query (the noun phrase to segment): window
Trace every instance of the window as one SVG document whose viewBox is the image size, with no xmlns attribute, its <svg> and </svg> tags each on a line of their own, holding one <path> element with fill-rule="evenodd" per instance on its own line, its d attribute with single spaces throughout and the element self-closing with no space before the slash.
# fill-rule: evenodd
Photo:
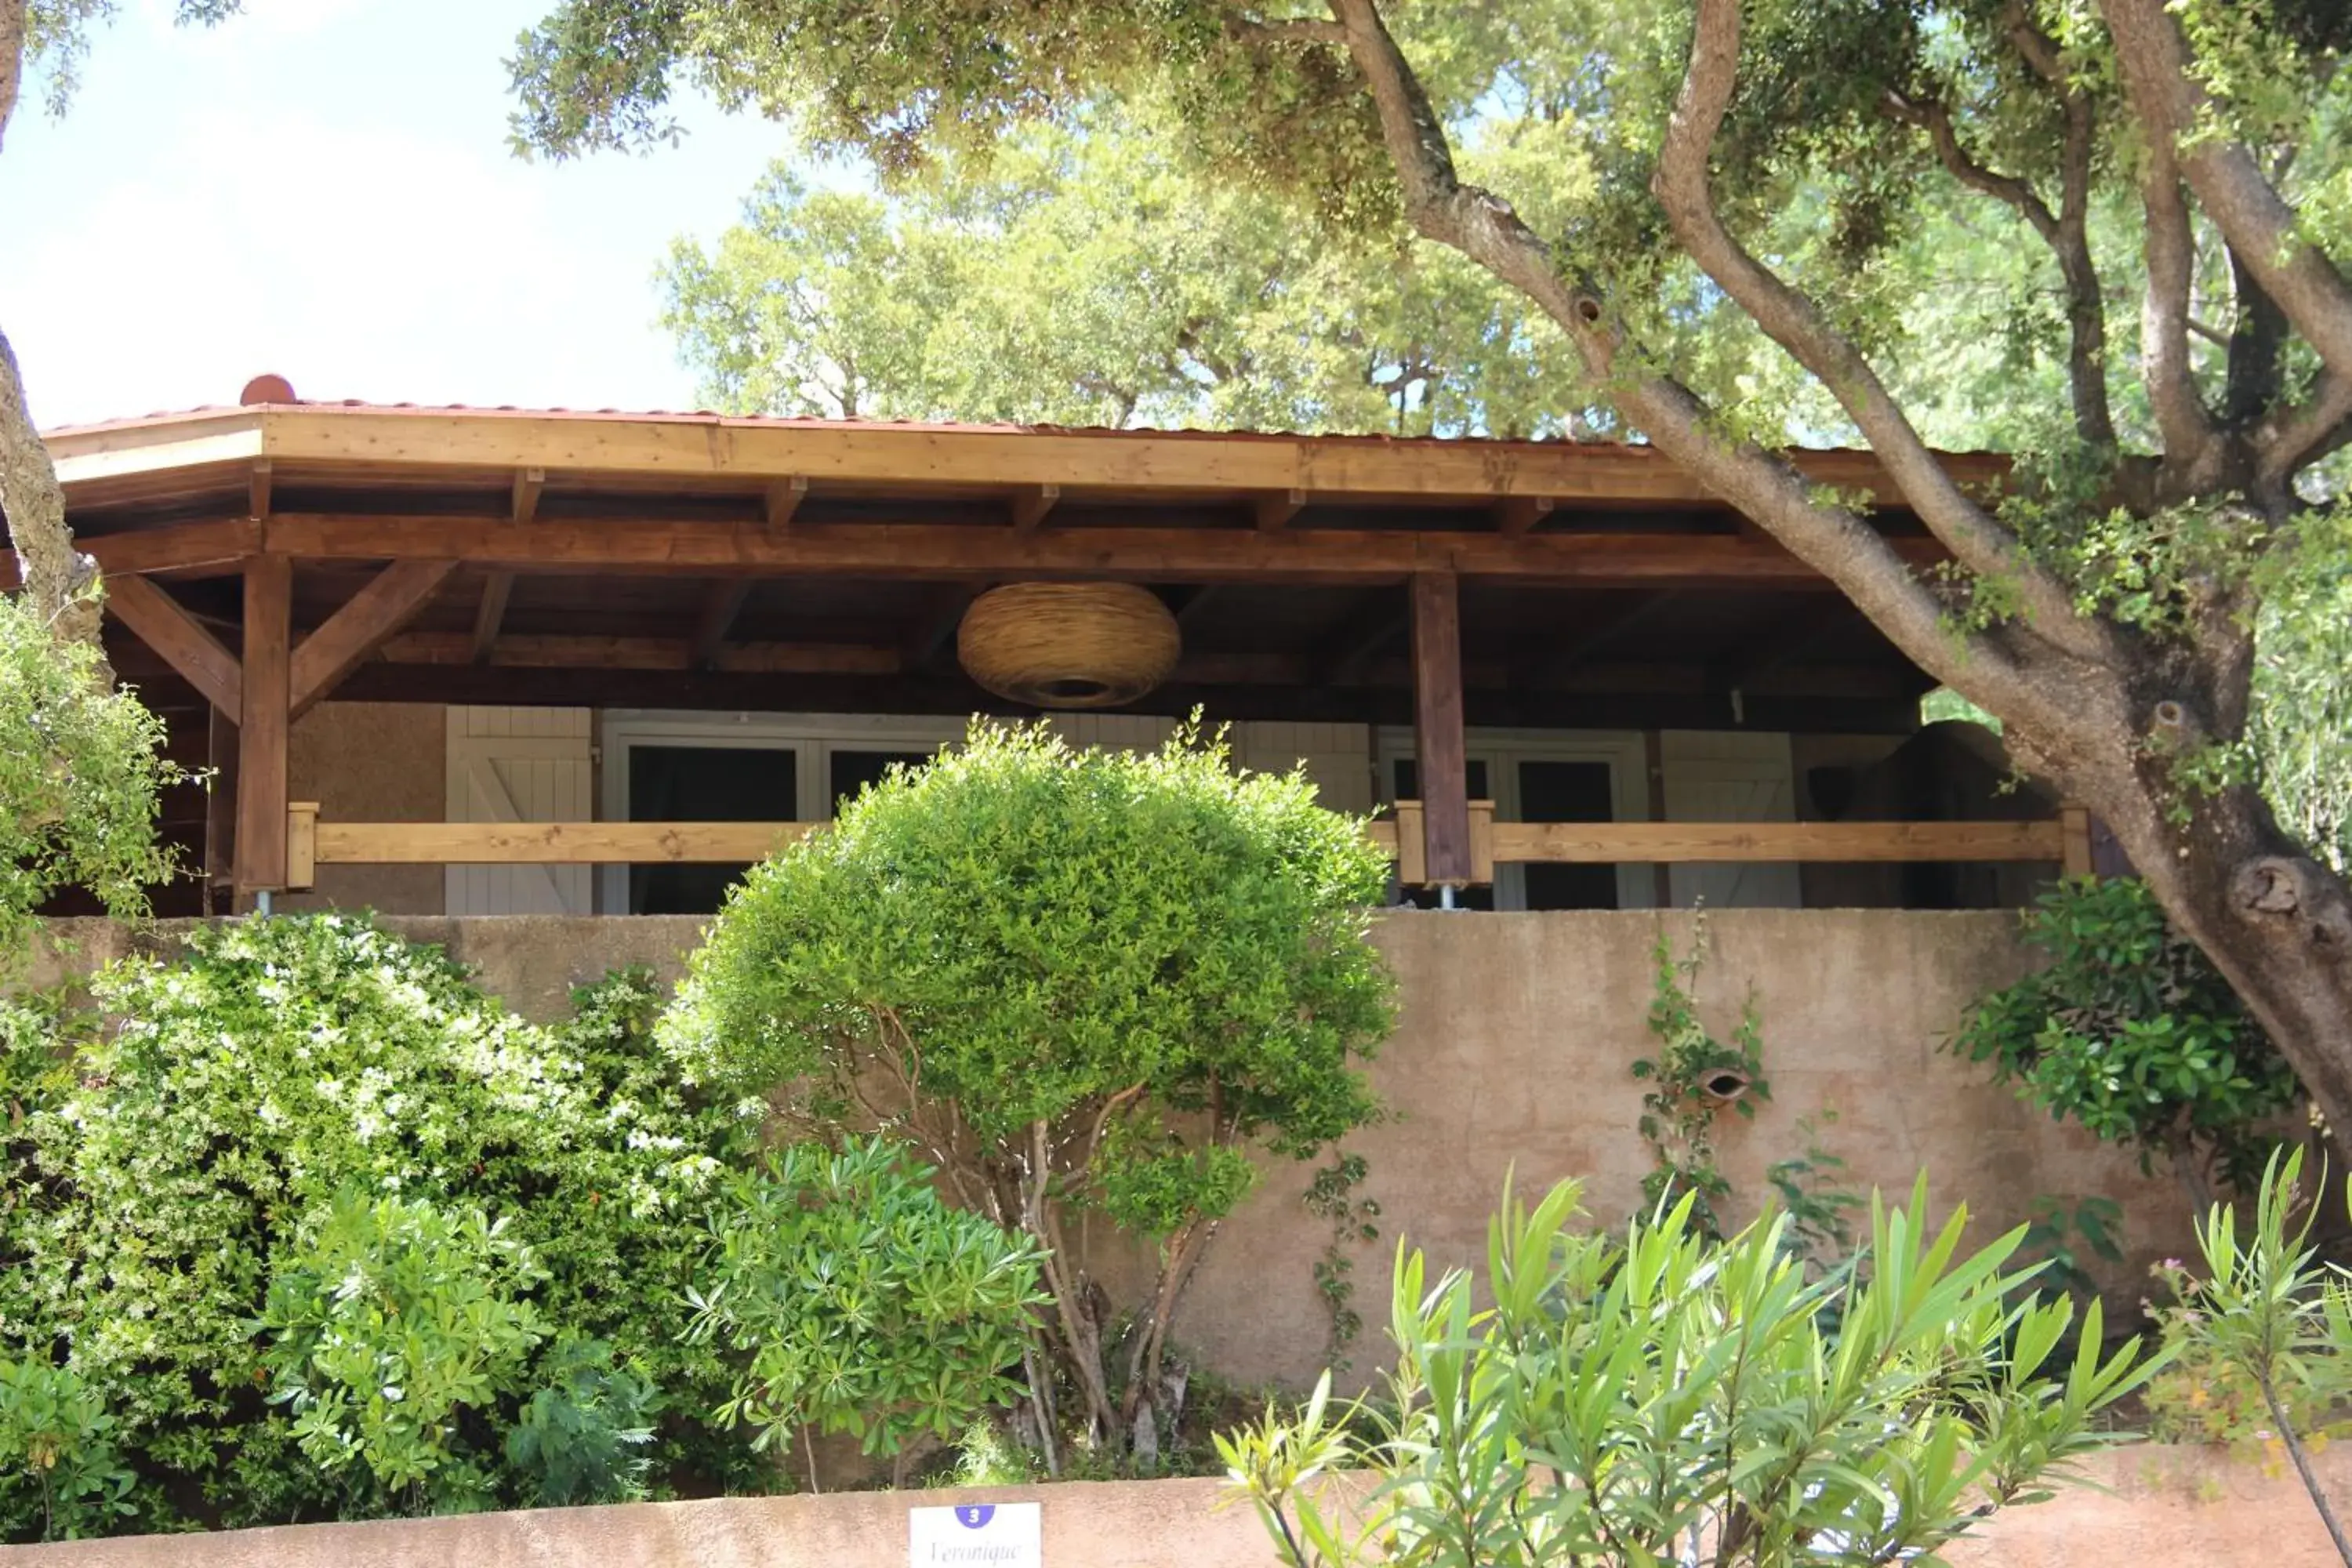
<svg viewBox="0 0 2352 1568">
<path fill-rule="evenodd" d="M 603 721 L 603 816 L 621 821 L 825 821 L 896 763 L 919 763 L 963 734 L 963 721 L 860 716 L 607 710 Z M 605 867 L 599 888 L 602 907 L 611 912 L 703 914 L 715 911 L 746 867 L 717 865 Z"/>
<path fill-rule="evenodd" d="M 1647 819 L 1648 795 L 1644 744 L 1637 733 L 1471 730 L 1467 735 L 1469 797 L 1492 800 L 1499 822 L 1636 821 Z M 1493 889 L 1465 889 L 1458 901 L 1475 909 L 1527 910 L 1645 908 L 1654 904 L 1655 882 L 1647 866 L 1498 864 Z M 1418 773 L 1411 731 L 1394 728 L 1380 733 L 1380 770 L 1383 804 L 1419 795 Z M 1433 890 L 1407 890 L 1412 903 L 1432 908 L 1437 900 Z"/>
</svg>

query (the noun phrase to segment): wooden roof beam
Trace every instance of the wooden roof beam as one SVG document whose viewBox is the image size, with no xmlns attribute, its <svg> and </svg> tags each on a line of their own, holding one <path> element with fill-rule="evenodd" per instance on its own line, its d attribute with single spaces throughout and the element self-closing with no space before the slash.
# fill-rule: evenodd
<svg viewBox="0 0 2352 1568">
<path fill-rule="evenodd" d="M 271 516 L 273 494 L 271 460 L 265 458 L 252 463 L 248 479 L 249 516 L 257 521 Z"/>
<path fill-rule="evenodd" d="M 325 698 L 344 677 L 408 623 L 441 588 L 458 565 L 454 560 L 402 560 L 391 564 L 292 649 L 289 669 L 290 716 L 298 717 Z"/>
<path fill-rule="evenodd" d="M 1060 500 L 1061 489 L 1059 484 L 1045 483 L 1027 488 L 1017 494 L 1009 501 L 1008 511 L 1012 526 L 1018 533 L 1034 531 Z"/>
<path fill-rule="evenodd" d="M 727 523 L 641 519 L 516 525 L 461 518 L 279 514 L 266 524 L 267 548 L 304 558 L 328 560 L 451 559 L 508 570 L 575 574 L 834 574 L 906 579 L 1004 579 L 1022 576 L 1160 582 L 1401 583 L 1420 571 L 1452 571 L 1465 576 L 1590 585 L 1832 588 L 1827 580 L 1776 544 L 1733 536 L 1564 531 L 1512 538 L 1491 532 L 1315 530 L 1265 533 L 1252 530 L 1103 528 L 1016 531 L 944 524 L 875 522 L 801 527 L 782 533 Z M 1930 540 L 1890 539 L 1890 548 L 1920 565 L 1942 558 Z"/>
<path fill-rule="evenodd" d="M 904 662 L 898 648 L 862 645 L 748 642 L 721 645 L 707 667 L 698 664 L 689 638 L 603 636 L 525 635 L 501 638 L 488 664 L 504 668 L 656 670 L 692 672 L 887 675 L 899 673 Z M 474 663 L 465 634 L 406 633 L 385 641 L 380 651 L 384 663 L 407 666 L 463 666 Z"/>
<path fill-rule="evenodd" d="M 232 722 L 238 722 L 242 706 L 242 670 L 238 656 L 225 646 L 171 595 L 142 576 L 126 574 L 105 580 L 106 610 L 131 631 Z"/>
</svg>

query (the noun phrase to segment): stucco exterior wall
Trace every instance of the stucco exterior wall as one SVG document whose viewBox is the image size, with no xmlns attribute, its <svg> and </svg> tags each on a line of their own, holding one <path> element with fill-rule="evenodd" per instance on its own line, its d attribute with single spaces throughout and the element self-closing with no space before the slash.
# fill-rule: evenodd
<svg viewBox="0 0 2352 1568">
<path fill-rule="evenodd" d="M 1050 1568 L 1272 1568 L 1278 1560 L 1252 1510 L 1225 1503 L 1223 1483 L 1211 1479 L 973 1490 L 851 1493 L 620 1506 L 116 1540 L 0 1550 L 0 1560 L 39 1568 L 902 1568 L 908 1563 L 908 1507 L 1039 1501 L 1043 1561 Z M 1957 1568 L 2078 1568 L 2084 1564 L 2132 1563 L 2137 1568 L 2325 1568 L 2338 1562 L 2315 1513 L 2290 1475 L 2273 1476 L 2200 1452 L 2126 1447 L 2096 1457 L 2084 1469 L 2105 1492 L 2074 1488 L 2046 1503 L 2004 1510 L 1944 1555 Z M 2323 1479 L 2337 1489 L 2352 1482 L 2352 1454 L 2339 1449 L 2320 1458 Z"/>
<path fill-rule="evenodd" d="M 2137 1300 L 2148 1258 L 2187 1247 L 2182 1202 L 2172 1182 L 2142 1176 L 2133 1160 L 2030 1110 L 1973 1066 L 1939 1050 L 1970 997 L 2023 971 L 2012 916 L 1997 912 L 1719 910 L 1706 918 L 1714 950 L 1699 981 L 1703 1015 L 1725 1034 L 1751 992 L 1761 1014 L 1771 1100 L 1752 1122 L 1723 1119 L 1717 1153 L 1743 1215 L 1763 1195 L 1765 1168 L 1805 1151 L 1800 1120 L 1836 1114 L 1815 1136 L 1847 1163 L 1850 1186 L 1906 1191 L 1920 1168 L 1929 1171 L 1939 1206 L 1966 1198 L 1986 1240 L 2029 1217 L 2037 1196 L 2105 1194 L 2122 1204 L 2130 1260 L 2112 1279 L 2121 1307 Z M 1359 1376 L 1376 1363 L 1382 1295 L 1396 1239 L 1424 1247 L 1439 1267 L 1483 1262 L 1486 1223 L 1507 1173 L 1526 1190 L 1578 1175 L 1594 1219 L 1614 1225 L 1634 1209 L 1650 1155 L 1636 1129 L 1642 1089 L 1630 1067 L 1654 1046 L 1644 1026 L 1660 932 L 1684 951 L 1693 917 L 1678 913 L 1438 914 L 1405 911 L 1383 919 L 1377 937 L 1398 979 L 1399 1025 L 1370 1072 L 1391 1116 L 1349 1141 L 1370 1164 L 1365 1191 L 1381 1204 L 1381 1239 L 1356 1254 L 1360 1304 L 1373 1327 L 1356 1359 Z M 1181 1305 L 1176 1337 L 1200 1365 L 1241 1382 L 1309 1382 L 1326 1359 L 1328 1319 L 1311 1272 L 1329 1237 L 1300 1203 L 1313 1167 L 1286 1162 L 1270 1166 L 1257 1193 L 1223 1225 Z M 674 979 L 701 925 L 696 919 L 494 917 L 390 921 L 413 939 L 443 944 L 521 1013 L 544 1018 L 562 1015 L 570 988 L 620 964 L 644 963 Z M 101 961 L 134 939 L 94 921 L 73 923 L 79 966 Z M 1149 1259 L 1113 1253 L 1097 1260 L 1115 1279 L 1141 1274 Z M 135 940 L 168 944 L 168 923 Z"/>
<path fill-rule="evenodd" d="M 446 710 L 440 704 L 326 702 L 305 714 L 293 727 L 289 741 L 289 798 L 318 802 L 325 820 L 353 822 L 440 822 L 447 818 L 445 778 Z M 437 914 L 444 909 L 445 872 L 439 866 L 333 865 L 319 867 L 311 892 L 280 894 L 277 907 L 288 910 L 332 908 L 368 909 L 401 915 Z"/>
</svg>

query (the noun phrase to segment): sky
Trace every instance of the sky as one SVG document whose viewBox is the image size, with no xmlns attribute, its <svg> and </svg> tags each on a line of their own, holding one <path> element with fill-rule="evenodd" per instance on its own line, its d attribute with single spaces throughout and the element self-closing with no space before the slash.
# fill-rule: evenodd
<svg viewBox="0 0 2352 1568">
<path fill-rule="evenodd" d="M 173 26 L 167 0 L 124 0 L 119 17 L 97 36 L 65 118 L 51 118 L 30 83 L 0 153 L 0 322 L 17 350 L 36 419 L 44 427 L 234 401 L 247 379 L 268 371 L 287 377 L 302 398 L 636 409 L 692 407 L 693 384 L 657 323 L 656 267 L 677 235 L 712 236 L 728 225 L 768 161 L 791 150 L 782 127 L 691 107 L 684 145 L 643 157 L 604 153 L 565 164 L 523 163 L 508 150 L 506 57 L 549 0 L 246 0 L 245 14 L 211 29 Z"/>
</svg>

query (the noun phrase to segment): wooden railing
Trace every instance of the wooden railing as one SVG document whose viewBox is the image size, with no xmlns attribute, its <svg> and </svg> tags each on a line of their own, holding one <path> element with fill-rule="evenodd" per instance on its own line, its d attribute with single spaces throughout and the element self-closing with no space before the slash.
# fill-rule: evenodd
<svg viewBox="0 0 2352 1568">
<path fill-rule="evenodd" d="M 1497 863 L 1904 862 L 2058 862 L 2068 875 L 2087 875 L 2092 868 L 2087 813 L 2069 806 L 2055 819 L 2011 822 L 1745 823 L 1496 823 L 1489 802 L 1473 802 L 1472 817 L 1473 881 L 1488 882 Z M 824 825 L 806 823 L 339 823 L 320 820 L 316 803 L 296 803 L 289 810 L 289 888 L 309 889 L 320 864 L 515 864 L 742 863 L 753 861 Z M 1400 880 L 1412 886 L 1425 881 L 1420 802 L 1402 801 L 1392 818 L 1367 825 L 1369 838 L 1398 859 Z"/>
</svg>

